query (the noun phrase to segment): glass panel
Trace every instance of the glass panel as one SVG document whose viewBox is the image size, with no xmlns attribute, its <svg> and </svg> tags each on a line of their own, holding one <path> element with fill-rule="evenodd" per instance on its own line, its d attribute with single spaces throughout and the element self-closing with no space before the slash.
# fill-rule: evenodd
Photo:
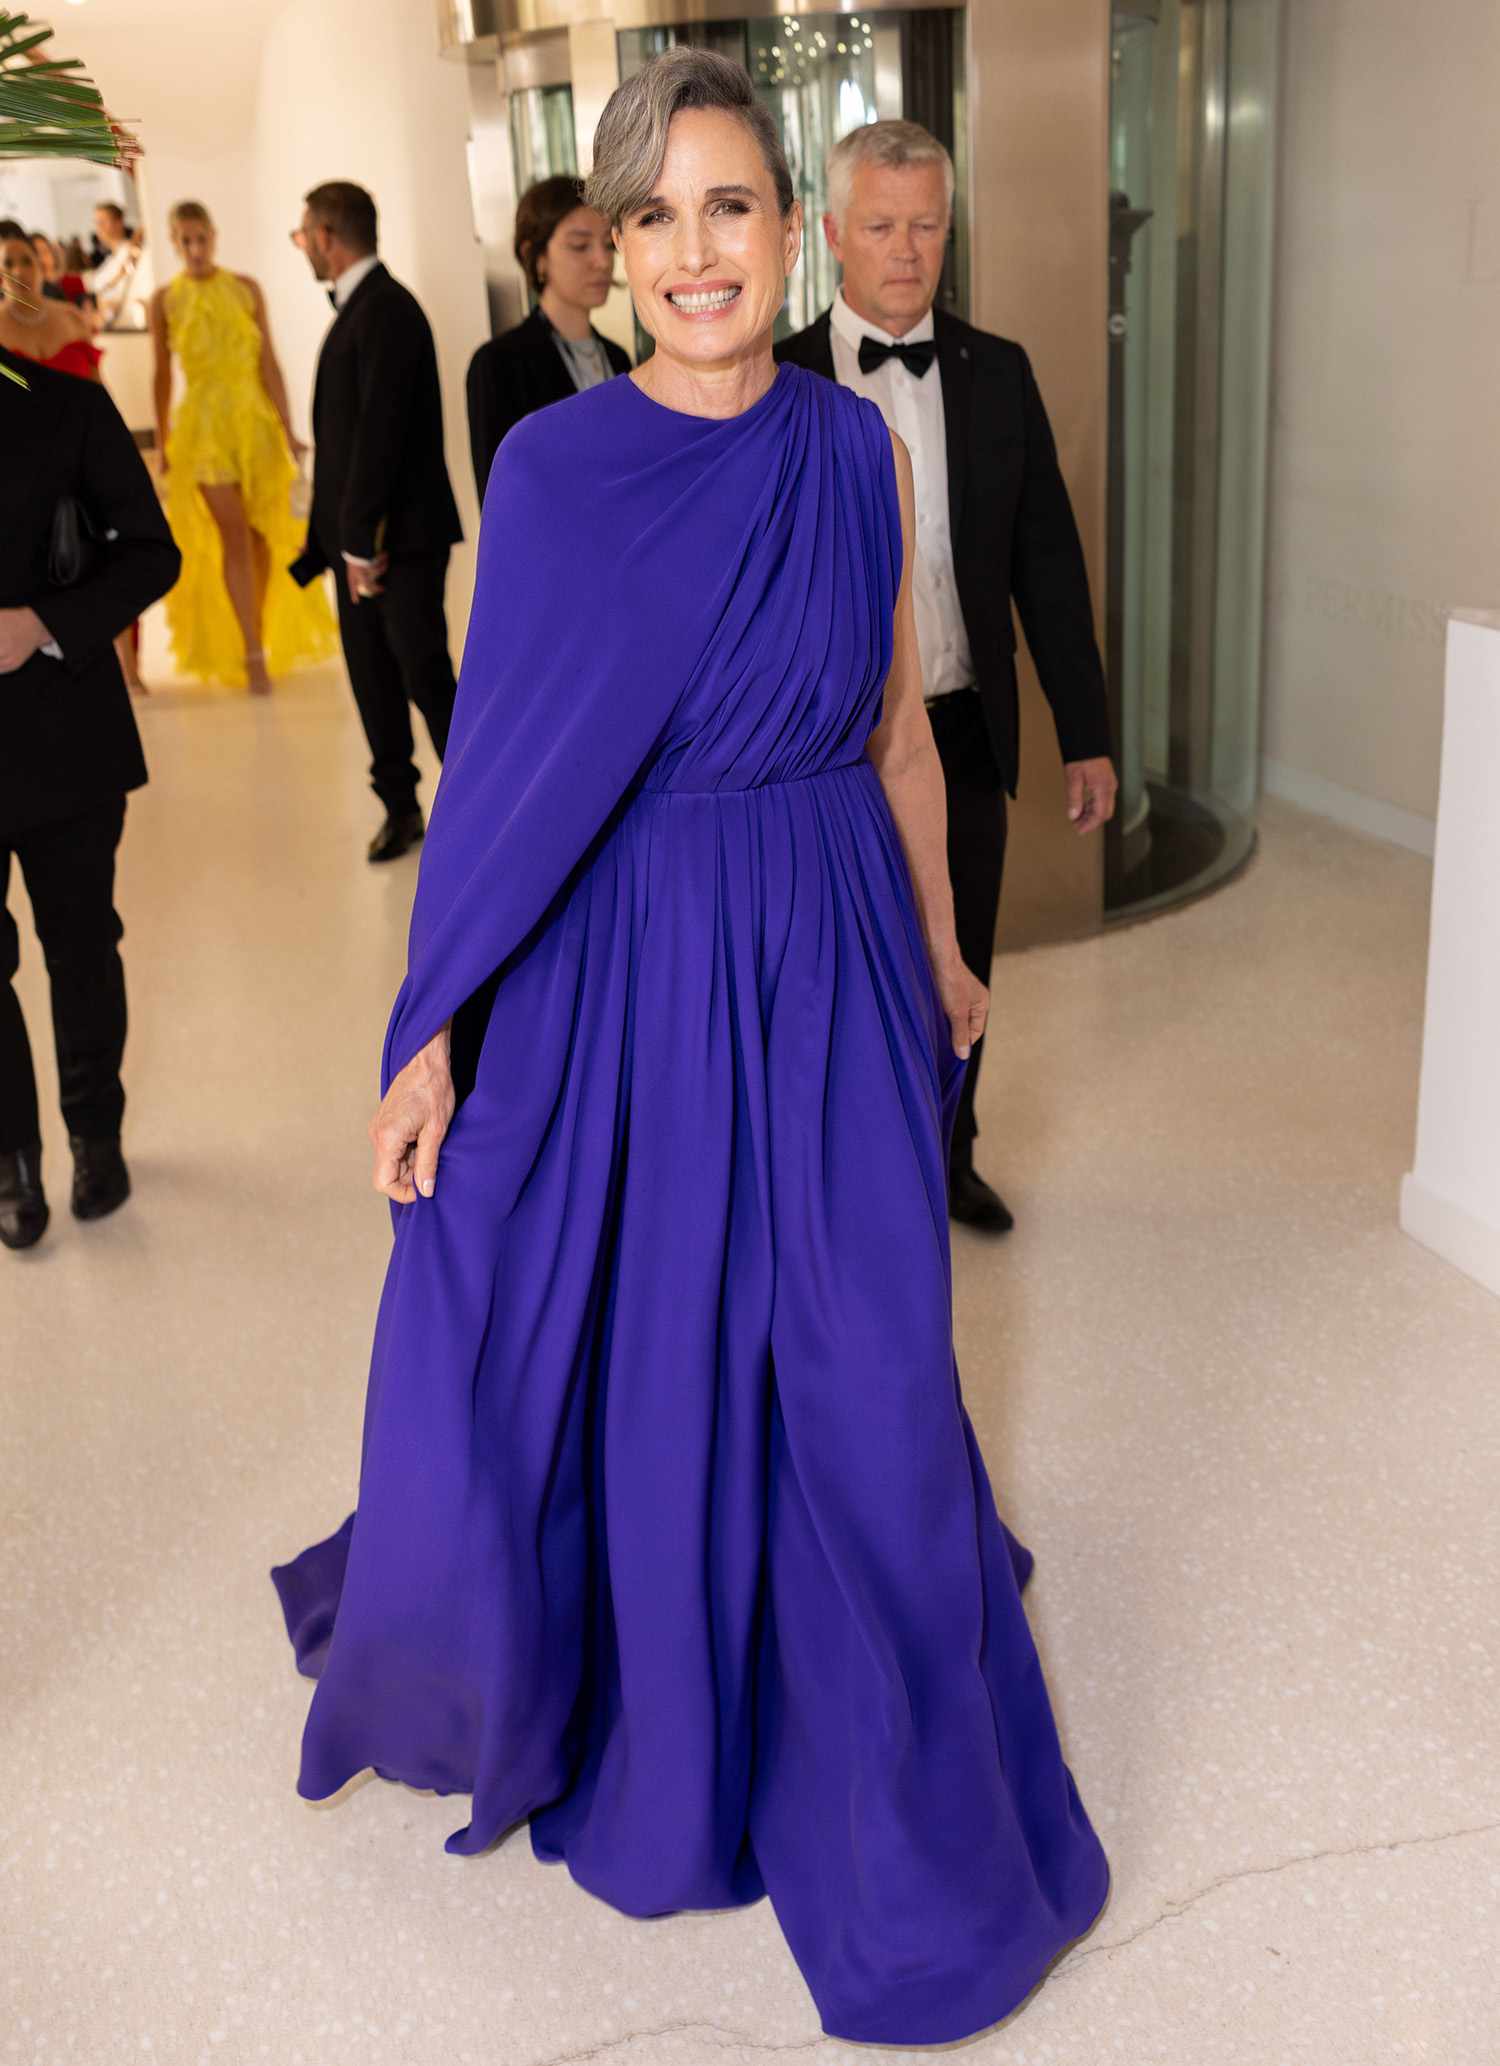
<svg viewBox="0 0 1500 2066">
<path fill-rule="evenodd" d="M 512 146 L 517 197 L 538 181 L 557 174 L 578 173 L 571 87 L 563 85 L 517 89 L 509 95 Z"/>
<path fill-rule="evenodd" d="M 842 136 L 877 119 L 875 38 L 870 18 L 827 14 L 748 22 L 750 76 L 777 123 L 803 209 L 805 229 L 803 258 L 788 284 L 788 301 L 778 324 L 778 336 L 803 329 L 831 304 L 840 274 L 820 225 L 828 204 L 824 170 L 828 152 Z"/>
<path fill-rule="evenodd" d="M 1115 916 L 1195 893 L 1228 875 L 1251 850 L 1257 785 L 1273 183 L 1272 104 L 1279 0 L 1115 0 L 1112 13 L 1110 418 L 1107 660 L 1121 762 L 1121 807 L 1107 844 L 1106 911 Z"/>
</svg>

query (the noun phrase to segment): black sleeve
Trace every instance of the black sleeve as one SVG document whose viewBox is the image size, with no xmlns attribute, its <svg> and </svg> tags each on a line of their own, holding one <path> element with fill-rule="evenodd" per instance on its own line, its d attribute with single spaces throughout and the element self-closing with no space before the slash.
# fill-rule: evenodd
<svg viewBox="0 0 1500 2066">
<path fill-rule="evenodd" d="M 529 412 L 513 365 L 508 366 L 500 352 L 490 346 L 481 346 L 469 364 L 466 387 L 471 452 L 479 501 L 482 510 L 489 476 L 496 451 L 511 428 Z"/>
<path fill-rule="evenodd" d="M 357 558 L 373 559 L 382 548 L 378 541 L 383 524 L 396 502 L 407 420 L 420 390 L 437 388 L 436 354 L 429 326 L 418 305 L 403 295 L 388 295 L 368 317 L 358 350 L 357 379 L 358 414 L 340 506 L 339 549 Z"/>
<path fill-rule="evenodd" d="M 32 604 L 70 664 L 104 647 L 176 583 L 181 559 L 148 473 L 132 437 L 109 394 L 91 383 L 76 398 L 86 408 L 76 492 L 97 531 L 116 533 L 101 549 L 95 570 L 68 589 L 44 591 Z"/>
<path fill-rule="evenodd" d="M 1067 762 L 1109 755 L 1112 751 L 1104 674 L 1096 640 L 1083 550 L 1047 415 L 1026 353 L 1020 350 L 1025 444 L 1023 479 L 1014 532 L 1011 586 L 1042 687 L 1052 709 L 1063 761 Z"/>
</svg>

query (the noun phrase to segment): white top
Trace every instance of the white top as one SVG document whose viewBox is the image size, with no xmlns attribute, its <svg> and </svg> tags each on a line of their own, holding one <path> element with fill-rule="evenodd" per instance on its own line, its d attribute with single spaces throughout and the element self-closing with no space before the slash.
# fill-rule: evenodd
<svg viewBox="0 0 1500 2066">
<path fill-rule="evenodd" d="M 341 310 L 361 283 L 380 261 L 378 252 L 369 254 L 347 267 L 334 283 L 333 292 L 335 307 Z"/>
<path fill-rule="evenodd" d="M 591 334 L 582 340 L 570 340 L 553 326 L 553 339 L 576 389 L 584 391 L 613 377 L 613 370 L 601 341 Z"/>
<path fill-rule="evenodd" d="M 946 430 L 940 372 L 936 359 L 921 378 L 895 359 L 870 374 L 861 373 L 858 362 L 859 340 L 868 335 L 882 344 L 922 342 L 935 334 L 931 310 L 898 340 L 850 310 L 840 287 L 831 308 L 830 338 L 837 380 L 875 403 L 888 426 L 906 443 L 912 458 L 917 537 L 913 569 L 913 603 L 924 693 L 930 699 L 973 684 L 974 670 L 956 587 L 949 514 Z"/>
<path fill-rule="evenodd" d="M 85 275 L 86 286 L 95 297 L 102 327 L 109 328 L 122 313 L 129 298 L 131 281 L 140 257 L 140 247 L 127 239 L 111 251 L 92 272 Z"/>
</svg>

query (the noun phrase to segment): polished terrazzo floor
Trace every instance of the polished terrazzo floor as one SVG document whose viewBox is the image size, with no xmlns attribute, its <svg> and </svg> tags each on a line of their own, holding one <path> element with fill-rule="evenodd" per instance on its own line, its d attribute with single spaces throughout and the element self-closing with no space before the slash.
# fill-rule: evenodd
<svg viewBox="0 0 1500 2066">
<path fill-rule="evenodd" d="M 1500 1500 L 1500 1304 L 1396 1230 L 1397 1184 L 1411 1157 L 1429 871 L 1421 860 L 1272 806 L 1257 861 L 1219 897 L 1118 936 L 1001 959 L 981 1158 L 1019 1215 L 1009 1241 L 957 1240 L 957 1333 L 967 1395 L 1005 1514 L 1039 1559 L 1028 1602 L 1071 1765 L 1113 1862 L 1104 1918 L 1012 2019 L 960 2049 L 987 2066 L 1486 2066 L 1500 2057 L 1494 1961 L 1500 1937 Z M 372 872 L 361 858 L 374 819 L 346 694 L 332 675 L 291 683 L 269 704 L 161 693 L 142 714 L 155 783 L 131 808 L 121 884 L 133 1015 L 127 1139 L 138 1195 L 114 1220 L 84 1229 L 62 1212 L 32 1257 L 0 1256 L 0 2062 L 256 2062 L 282 2066 L 698 2066 L 878 2055 L 824 2037 L 767 1905 L 729 1915 L 627 1921 L 533 1859 L 523 1833 L 479 1861 L 444 1855 L 454 1804 L 369 1782 L 316 1809 L 292 1792 L 307 1686 L 294 1675 L 265 1568 L 337 1523 L 352 1499 L 367 1346 L 389 1229 L 367 1181 L 366 1124 L 384 1015 L 398 976 L 414 863 Z M 43 978 L 29 950 L 22 989 L 34 1029 L 44 1032 Z M 64 1208 L 63 1141 L 48 1113 L 53 1204 Z"/>
</svg>

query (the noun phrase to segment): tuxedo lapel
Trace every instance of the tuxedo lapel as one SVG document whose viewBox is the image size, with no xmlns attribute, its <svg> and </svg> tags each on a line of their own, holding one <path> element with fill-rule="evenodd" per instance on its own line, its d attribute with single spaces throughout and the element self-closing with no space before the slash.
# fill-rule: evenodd
<svg viewBox="0 0 1500 2066">
<path fill-rule="evenodd" d="M 968 476 L 973 422 L 973 363 L 971 351 L 960 330 L 940 311 L 935 311 L 935 333 L 937 344 L 937 363 L 942 384 L 948 487 L 950 534 L 955 560 L 959 551 L 960 527 Z"/>
</svg>

